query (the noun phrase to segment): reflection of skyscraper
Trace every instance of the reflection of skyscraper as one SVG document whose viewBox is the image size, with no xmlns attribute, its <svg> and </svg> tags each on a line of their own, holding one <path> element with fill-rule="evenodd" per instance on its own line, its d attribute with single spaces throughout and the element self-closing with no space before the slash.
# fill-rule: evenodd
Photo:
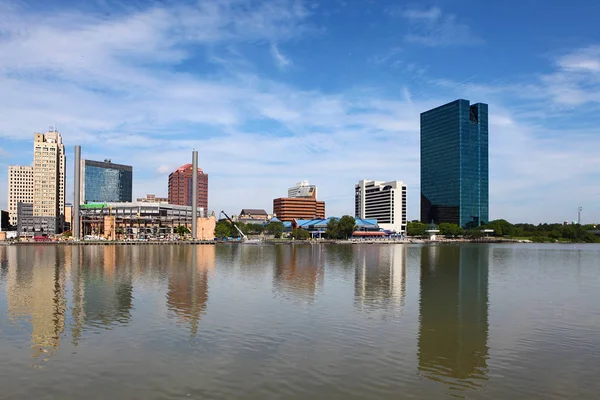
<svg viewBox="0 0 600 400">
<path fill-rule="evenodd" d="M 60 345 L 60 340 L 65 324 L 66 299 L 65 294 L 65 278 L 63 262 L 60 255 L 62 250 L 53 246 L 47 247 L 40 247 L 19 249 L 13 253 L 14 257 L 8 262 L 7 285 L 6 289 L 8 313 L 9 317 L 14 320 L 25 319 L 31 323 L 32 330 L 31 337 L 33 352 L 32 356 L 36 357 L 43 353 L 53 354 Z M 19 261 L 18 266 L 16 261 L 17 253 Z"/>
<path fill-rule="evenodd" d="M 486 379 L 488 351 L 487 341 L 488 335 L 488 277 L 489 249 L 485 247 L 465 245 L 461 246 L 428 246 L 421 249 L 420 325 L 418 347 L 419 369 L 423 375 L 431 379 L 448 383 L 455 390 L 478 386 L 476 380 Z"/>
<path fill-rule="evenodd" d="M 215 263 L 215 246 L 211 246 L 204 245 L 186 248 L 186 257 L 178 264 L 173 265 L 170 270 L 167 297 L 167 302 L 168 308 L 176 314 L 182 322 L 189 323 L 192 338 L 196 335 L 201 316 L 206 308 L 208 300 L 208 295 L 209 273 L 214 269 Z"/>
<path fill-rule="evenodd" d="M 133 290 L 132 277 L 129 264 L 117 262 L 116 254 L 118 250 L 116 246 L 103 246 L 99 247 L 84 248 L 82 260 L 85 266 L 79 270 L 82 280 L 83 287 L 77 288 L 83 291 L 83 302 L 84 322 L 89 325 L 106 327 L 116 323 L 126 323 L 130 321 L 133 298 Z"/>
<path fill-rule="evenodd" d="M 276 264 L 274 270 L 274 283 L 275 287 L 287 293 L 299 294 L 303 296 L 309 295 L 310 298 L 314 298 L 317 288 L 322 285 L 324 270 L 324 266 L 323 247 L 319 245 L 294 245 L 292 246 L 277 246 L 275 253 Z"/>
<path fill-rule="evenodd" d="M 373 303 L 377 303 L 377 307 L 381 307 L 381 302 L 384 301 L 388 304 L 403 304 L 405 292 L 406 280 L 406 262 L 407 254 L 405 245 L 388 245 L 380 246 L 370 245 L 368 246 L 355 246 L 355 301 L 357 305 L 364 306 Z"/>
</svg>

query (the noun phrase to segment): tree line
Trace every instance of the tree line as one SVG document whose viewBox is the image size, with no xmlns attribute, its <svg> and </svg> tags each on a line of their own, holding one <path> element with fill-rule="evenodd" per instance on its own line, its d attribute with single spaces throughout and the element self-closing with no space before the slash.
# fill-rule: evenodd
<svg viewBox="0 0 600 400">
<path fill-rule="evenodd" d="M 339 219 L 329 219 L 325 233 L 325 237 L 329 239 L 349 239 L 357 228 L 354 217 L 348 215 L 344 215 Z M 282 222 L 270 222 L 266 225 L 248 223 L 248 224 L 236 222 L 236 226 L 246 235 L 254 235 L 267 234 L 272 235 L 276 238 L 281 238 L 284 231 L 284 226 Z M 215 237 L 220 239 L 229 238 L 236 238 L 240 236 L 236 228 L 227 220 L 221 220 L 216 223 L 215 232 Z M 310 239 L 310 233 L 304 229 L 293 229 L 290 233 L 290 237 L 299 240 L 303 240 Z"/>
<path fill-rule="evenodd" d="M 573 242 L 600 243 L 600 237 L 590 232 L 596 229 L 596 226 L 592 224 L 585 225 L 573 224 L 566 225 L 562 224 L 549 224 L 545 223 L 536 225 L 523 223 L 512 224 L 504 219 L 498 219 L 476 228 L 466 230 L 455 224 L 441 223 L 437 227 L 440 231 L 440 235 L 451 237 L 462 236 L 474 238 L 482 236 L 482 231 L 487 229 L 495 231 L 489 236 L 528 239 L 534 242 L 554 242 L 558 241 Z M 407 232 L 408 236 L 427 236 L 426 231 L 430 225 L 414 221 L 408 223 Z"/>
</svg>

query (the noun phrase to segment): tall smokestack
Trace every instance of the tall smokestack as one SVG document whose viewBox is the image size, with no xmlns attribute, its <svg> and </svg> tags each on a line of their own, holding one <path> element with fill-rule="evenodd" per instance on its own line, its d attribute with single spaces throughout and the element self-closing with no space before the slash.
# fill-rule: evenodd
<svg viewBox="0 0 600 400">
<path fill-rule="evenodd" d="M 75 152 L 74 157 L 74 197 L 72 226 L 71 228 L 73 236 L 75 240 L 80 240 L 80 230 L 81 226 L 80 221 L 80 205 L 81 201 L 80 197 L 81 183 L 81 146 L 77 145 L 74 148 Z"/>
<path fill-rule="evenodd" d="M 192 238 L 197 240 L 197 211 L 198 203 L 197 199 L 198 193 L 198 152 L 194 150 L 192 153 Z"/>
</svg>

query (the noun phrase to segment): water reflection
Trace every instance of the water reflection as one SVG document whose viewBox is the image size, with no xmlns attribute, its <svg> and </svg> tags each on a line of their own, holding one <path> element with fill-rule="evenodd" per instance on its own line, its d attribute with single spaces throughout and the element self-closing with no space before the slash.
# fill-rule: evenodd
<svg viewBox="0 0 600 400">
<path fill-rule="evenodd" d="M 324 273 L 324 265 L 325 263 L 323 246 L 318 244 L 312 245 L 300 244 L 302 245 L 288 245 L 276 246 L 275 250 L 274 285 L 275 289 L 280 293 L 285 295 L 289 294 L 298 295 L 304 299 L 312 300 L 315 296 L 318 288 L 322 286 Z"/>
<path fill-rule="evenodd" d="M 489 246 L 426 246 L 421 249 L 420 314 L 420 323 L 418 345 L 419 371 L 429 379 L 446 383 L 453 394 L 458 394 L 462 391 L 479 387 L 482 380 L 487 380 L 488 338 L 488 280 Z"/>
<path fill-rule="evenodd" d="M 181 322 L 189 325 L 190 333 L 192 337 L 196 336 L 200 319 L 206 308 L 208 300 L 209 274 L 215 267 L 215 246 L 193 246 L 190 250 L 179 254 L 184 256 L 184 262 L 177 263 L 170 268 L 168 278 L 168 289 L 166 297 L 169 310 L 175 313 Z"/>
<path fill-rule="evenodd" d="M 396 304 L 402 306 L 404 302 L 406 285 L 406 273 L 407 251 L 406 246 L 373 245 L 371 246 L 354 246 L 355 260 L 355 277 L 354 281 L 355 291 L 355 304 L 360 307 L 379 308 L 384 305 Z"/>
<path fill-rule="evenodd" d="M 58 250 L 55 246 L 41 246 L 21 256 L 17 264 L 16 257 L 8 262 L 6 290 L 8 316 L 14 322 L 21 320 L 28 320 L 32 327 L 31 338 L 32 357 L 36 358 L 44 354 L 50 356 L 55 354 L 60 345 L 61 335 L 65 327 L 66 296 L 64 264 L 69 263 L 69 256 L 62 249 Z"/>
</svg>

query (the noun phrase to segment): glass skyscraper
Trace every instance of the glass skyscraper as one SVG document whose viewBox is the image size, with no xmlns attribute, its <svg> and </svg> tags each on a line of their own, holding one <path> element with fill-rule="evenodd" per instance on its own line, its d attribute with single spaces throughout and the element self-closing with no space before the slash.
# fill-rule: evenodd
<svg viewBox="0 0 600 400">
<path fill-rule="evenodd" d="M 112 163 L 110 159 L 103 162 L 88 160 L 82 160 L 82 189 L 81 198 L 85 203 L 96 202 L 132 202 L 132 184 L 133 170 L 131 166 Z"/>
<path fill-rule="evenodd" d="M 488 105 L 481 103 L 471 105 L 468 100 L 460 99 L 425 112 L 421 114 L 421 222 L 428 223 L 432 221 L 437 224 L 445 222 L 454 223 L 467 228 L 487 223 L 489 218 L 488 141 Z"/>
</svg>

